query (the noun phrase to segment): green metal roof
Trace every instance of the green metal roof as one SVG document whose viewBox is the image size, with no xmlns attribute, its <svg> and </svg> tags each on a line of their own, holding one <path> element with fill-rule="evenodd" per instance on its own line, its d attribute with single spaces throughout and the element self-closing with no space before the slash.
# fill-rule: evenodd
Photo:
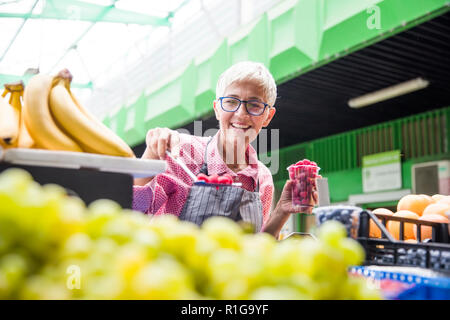
<svg viewBox="0 0 450 320">
<path fill-rule="evenodd" d="M 106 6 L 86 1 L 70 0 L 13 0 L 0 2 L 0 20 L 2 32 L 0 39 L 5 44 L 0 46 L 0 86 L 10 81 L 22 80 L 26 84 L 31 75 L 22 72 L 26 70 L 17 71 L 13 63 L 4 62 L 21 53 L 23 64 L 28 64 L 23 69 L 32 67 L 41 72 L 51 73 L 62 64 L 67 56 L 73 52 L 78 55 L 84 76 L 83 81 L 76 81 L 80 74 L 80 70 L 72 70 L 75 77 L 74 88 L 92 89 L 94 85 L 92 75 L 84 60 L 88 54 L 83 57 L 78 51 L 79 44 L 90 35 L 95 27 L 100 24 L 111 23 L 128 27 L 129 25 L 153 28 L 147 33 L 148 37 L 154 29 L 160 27 L 170 27 L 175 14 L 191 0 L 178 0 L 167 3 L 144 2 L 134 4 L 143 7 L 149 6 L 171 8 L 167 11 L 162 11 L 155 15 L 147 14 L 141 12 L 121 9 L 116 6 L 127 2 L 127 0 L 111 0 Z M 71 28 L 67 32 L 66 39 L 74 39 L 69 43 L 60 40 L 53 32 L 60 31 L 67 26 L 58 24 L 53 30 L 44 28 L 42 23 L 37 27 L 29 27 L 28 23 L 36 20 L 45 21 L 53 21 L 57 23 L 72 22 Z M 41 60 L 45 58 L 42 47 L 47 45 L 42 42 L 43 38 L 54 39 L 51 46 L 66 46 L 59 50 L 60 55 L 54 59 L 52 65 L 41 65 Z M 120 44 L 121 39 L 112 37 L 111 41 Z M 42 39 L 38 48 L 35 42 L 37 38 Z M 22 50 L 18 51 L 16 45 L 19 41 Z M 108 41 L 107 36 L 97 42 Z M 23 33 L 27 33 L 28 39 L 24 40 Z M 30 38 L 30 28 L 34 32 Z M 75 24 L 80 26 L 74 30 Z M 14 71 L 5 72 L 5 69 Z M 16 50 L 11 50 L 14 45 Z M 113 56 L 114 52 L 108 54 Z M 122 48 L 126 46 L 125 42 Z"/>
<path fill-rule="evenodd" d="M 227 38 L 207 57 L 193 60 L 178 77 L 163 79 L 160 85 L 144 92 L 140 102 L 134 106 L 122 106 L 123 111 L 109 116 L 113 121 L 115 117 L 126 117 L 118 123 L 127 123 L 127 127 L 117 132 L 132 146 L 144 141 L 146 131 L 152 127 L 163 126 L 175 128 L 204 116 L 213 115 L 212 102 L 215 96 L 215 84 L 221 72 L 234 63 L 243 60 L 252 60 L 264 63 L 270 70 L 279 84 L 362 48 L 391 36 L 450 10 L 448 0 L 409 0 L 406 6 L 404 0 L 340 0 L 338 5 L 336 0 L 286 0 L 270 10 L 261 17 Z M 380 21 L 379 29 L 375 22 L 378 17 Z M 140 140 L 135 128 L 139 128 Z M 136 115 L 146 114 L 144 118 Z"/>
<path fill-rule="evenodd" d="M 125 10 L 118 9 L 114 7 L 114 3 L 108 6 L 104 6 L 75 0 L 47 0 L 41 13 L 37 14 L 29 13 L 20 13 L 0 12 L 0 18 L 44 19 L 73 20 L 79 21 L 78 20 L 94 22 L 132 23 L 141 25 L 170 26 L 169 16 L 163 18 L 147 15 Z"/>
</svg>

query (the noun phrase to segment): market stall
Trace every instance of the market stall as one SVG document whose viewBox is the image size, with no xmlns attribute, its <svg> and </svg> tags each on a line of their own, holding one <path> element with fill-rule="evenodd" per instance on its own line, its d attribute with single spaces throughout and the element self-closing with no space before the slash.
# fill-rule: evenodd
<svg viewBox="0 0 450 320">
<path fill-rule="evenodd" d="M 0 100 L 0 300 L 92 300 L 288 300 L 450 300 L 450 146 L 449 35 L 450 7 L 447 0 L 410 0 L 407 7 L 399 0 L 264 0 L 155 1 L 99 0 L 16 0 L 0 2 L 0 21 L 13 21 L 0 36 L 0 83 L 4 88 Z M 179 310 L 177 315 L 198 314 L 190 305 Z"/>
</svg>

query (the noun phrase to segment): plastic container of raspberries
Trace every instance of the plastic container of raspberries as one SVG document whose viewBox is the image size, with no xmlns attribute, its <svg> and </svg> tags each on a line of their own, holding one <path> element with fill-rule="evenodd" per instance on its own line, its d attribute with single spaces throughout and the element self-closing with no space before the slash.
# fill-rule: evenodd
<svg viewBox="0 0 450 320">
<path fill-rule="evenodd" d="M 313 198 L 313 194 L 317 189 L 317 180 L 320 176 L 318 173 L 320 169 L 315 162 L 305 159 L 287 167 L 289 177 L 294 183 L 292 190 L 292 205 L 299 213 L 303 213 L 310 212 L 311 208 L 314 207 L 315 202 Z"/>
</svg>

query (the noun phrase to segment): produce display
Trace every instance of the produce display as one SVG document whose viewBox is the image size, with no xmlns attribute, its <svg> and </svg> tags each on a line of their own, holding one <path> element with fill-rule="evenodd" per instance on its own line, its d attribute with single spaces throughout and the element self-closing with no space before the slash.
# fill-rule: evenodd
<svg viewBox="0 0 450 320">
<path fill-rule="evenodd" d="M 316 187 L 316 178 L 319 177 L 318 172 L 320 169 L 315 162 L 311 161 L 307 159 L 304 159 L 288 167 L 287 169 L 289 172 L 289 176 L 291 180 L 295 181 L 292 190 L 292 203 L 295 208 L 298 208 L 299 212 L 304 212 L 310 207 L 314 206 L 313 192 Z"/>
<path fill-rule="evenodd" d="M 92 153 L 124 157 L 135 157 L 133 151 L 124 141 L 97 119 L 81 105 L 71 91 L 70 86 L 72 76 L 68 70 L 64 69 L 54 77 L 43 74 L 33 76 L 25 88 L 22 83 L 5 85 L 5 90 L 0 101 L 0 145 L 4 148 L 30 148 L 54 150 Z M 6 94 L 10 94 L 9 104 L 5 98 Z M 23 107 L 21 100 L 23 95 Z"/>
<path fill-rule="evenodd" d="M 279 242 L 266 233 L 247 234 L 233 221 L 218 216 L 207 220 L 201 228 L 170 215 L 151 218 L 141 213 L 123 209 L 110 200 L 98 200 L 87 207 L 80 199 L 67 196 L 64 189 L 56 185 L 39 186 L 26 171 L 10 169 L 0 174 L 0 299 L 379 299 L 381 294 L 362 280 L 348 275 L 348 267 L 362 263 L 365 252 L 356 241 L 346 236 L 345 228 L 336 221 L 325 222 L 318 230 L 318 239 L 288 239 Z"/>
<path fill-rule="evenodd" d="M 372 213 L 390 216 L 407 218 L 420 221 L 427 221 L 441 223 L 449 223 L 449 218 L 446 214 L 450 214 L 450 196 L 440 195 L 438 194 L 431 196 L 420 194 L 412 194 L 404 196 L 400 199 L 397 205 L 397 211 L 394 213 L 387 209 L 383 208 L 377 208 Z M 428 226 L 421 226 L 421 239 L 417 239 L 417 226 L 412 223 L 404 223 L 404 240 L 413 243 L 427 239 L 431 239 L 432 235 L 432 227 Z M 399 234 L 400 228 L 400 222 L 396 221 L 388 221 L 386 225 L 387 229 L 395 239 L 400 240 Z M 381 233 L 378 227 L 371 221 L 370 230 L 370 237 L 377 238 L 381 238 Z"/>
</svg>

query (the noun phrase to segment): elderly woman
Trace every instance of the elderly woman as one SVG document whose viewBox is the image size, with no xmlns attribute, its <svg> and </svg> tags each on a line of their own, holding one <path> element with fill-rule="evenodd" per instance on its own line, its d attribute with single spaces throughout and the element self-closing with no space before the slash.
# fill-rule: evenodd
<svg viewBox="0 0 450 320">
<path fill-rule="evenodd" d="M 272 177 L 268 168 L 258 160 L 257 154 L 250 143 L 256 139 L 261 129 L 268 126 L 276 111 L 274 106 L 277 92 L 275 81 L 270 73 L 263 64 L 252 62 L 240 62 L 227 69 L 219 78 L 216 89 L 216 99 L 213 103 L 216 118 L 219 123 L 220 129 L 214 137 L 201 137 L 183 134 L 167 128 L 158 128 L 149 130 L 146 139 L 147 146 L 142 159 L 164 159 L 168 162 L 167 171 L 150 179 L 135 179 L 133 209 L 156 215 L 165 214 L 177 215 L 181 219 L 200 224 L 209 217 L 218 215 L 228 217 L 236 221 L 243 220 L 253 224 L 256 231 L 268 232 L 276 237 L 294 209 L 291 203 L 291 193 L 292 183 L 288 179 L 275 209 L 271 212 L 274 187 Z M 183 161 L 194 174 L 202 173 L 214 177 L 228 175 L 236 183 L 240 183 L 241 187 L 227 185 L 195 184 L 179 165 L 165 154 L 168 150 Z"/>
</svg>

